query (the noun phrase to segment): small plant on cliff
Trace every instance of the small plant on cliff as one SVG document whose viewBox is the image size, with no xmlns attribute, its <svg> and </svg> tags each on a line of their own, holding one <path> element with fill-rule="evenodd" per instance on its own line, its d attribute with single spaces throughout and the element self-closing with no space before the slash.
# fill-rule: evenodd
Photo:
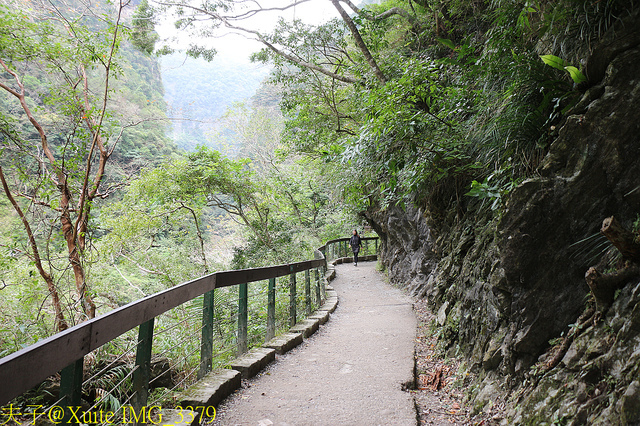
<svg viewBox="0 0 640 426">
<path fill-rule="evenodd" d="M 465 195 L 477 198 L 481 200 L 489 200 L 491 203 L 491 210 L 498 210 L 502 205 L 506 195 L 518 185 L 519 180 L 509 179 L 508 180 L 504 177 L 511 168 L 507 167 L 505 168 L 500 168 L 491 174 L 481 183 L 475 180 L 472 181 L 470 190 Z"/>
<path fill-rule="evenodd" d="M 579 69 L 574 66 L 570 65 L 564 60 L 556 56 L 552 55 L 541 55 L 540 57 L 544 63 L 552 67 L 568 73 L 575 84 L 581 84 L 587 80 L 583 73 Z"/>
</svg>

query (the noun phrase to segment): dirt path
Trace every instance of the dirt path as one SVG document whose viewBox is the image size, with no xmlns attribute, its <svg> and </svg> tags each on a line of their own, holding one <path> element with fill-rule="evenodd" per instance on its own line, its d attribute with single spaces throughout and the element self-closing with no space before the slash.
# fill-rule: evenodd
<svg viewBox="0 0 640 426">
<path fill-rule="evenodd" d="M 416 322 L 410 298 L 384 282 L 382 274 L 375 270 L 375 262 L 362 262 L 356 267 L 350 264 L 337 266 L 337 277 L 331 284 L 338 293 L 339 305 L 329 321 L 314 335 L 297 348 L 282 357 L 255 378 L 249 381 L 245 388 L 226 400 L 219 408 L 216 424 L 225 426 L 236 425 L 266 426 L 337 425 L 416 425 L 417 421 L 412 394 L 402 390 L 402 384 L 413 380 L 413 359 Z"/>
</svg>

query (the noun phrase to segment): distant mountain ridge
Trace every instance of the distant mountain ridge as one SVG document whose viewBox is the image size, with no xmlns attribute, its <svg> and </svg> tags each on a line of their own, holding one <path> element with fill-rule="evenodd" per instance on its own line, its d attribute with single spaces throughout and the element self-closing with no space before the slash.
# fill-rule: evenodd
<svg viewBox="0 0 640 426">
<path fill-rule="evenodd" d="M 250 99 L 257 91 L 261 83 L 269 75 L 270 67 L 260 64 L 255 64 L 221 55 L 208 62 L 202 59 L 194 59 L 178 53 L 160 58 L 162 78 L 165 90 L 165 100 L 168 105 L 168 114 L 173 124 L 172 138 L 181 149 L 190 150 L 201 144 L 219 149 L 212 137 L 217 132 L 218 126 L 217 121 L 223 116 L 227 109 L 235 103 Z"/>
</svg>

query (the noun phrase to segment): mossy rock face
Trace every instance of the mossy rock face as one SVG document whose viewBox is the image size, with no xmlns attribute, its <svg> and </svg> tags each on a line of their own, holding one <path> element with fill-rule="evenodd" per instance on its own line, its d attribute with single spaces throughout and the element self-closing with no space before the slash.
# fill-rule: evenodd
<svg viewBox="0 0 640 426">
<path fill-rule="evenodd" d="M 482 362 L 482 367 L 486 370 L 492 370 L 498 367 L 503 360 L 502 346 L 504 341 L 505 333 L 507 332 L 498 333 L 498 334 L 494 339 L 490 341 L 488 346 L 483 355 Z"/>
<path fill-rule="evenodd" d="M 623 425 L 636 424 L 640 418 L 640 382 L 636 381 L 632 382 L 623 395 L 619 403 L 621 422 Z"/>
</svg>

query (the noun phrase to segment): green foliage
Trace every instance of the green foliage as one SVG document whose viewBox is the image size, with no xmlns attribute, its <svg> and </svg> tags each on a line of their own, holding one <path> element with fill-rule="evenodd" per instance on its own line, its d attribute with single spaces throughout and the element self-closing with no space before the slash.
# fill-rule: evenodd
<svg viewBox="0 0 640 426">
<path fill-rule="evenodd" d="M 160 36 L 155 32 L 154 25 L 154 12 L 147 0 L 142 0 L 134 13 L 132 19 L 132 29 L 130 38 L 133 46 L 139 50 L 148 54 L 154 53 L 155 45 Z"/>
<path fill-rule="evenodd" d="M 490 200 L 492 209 L 498 210 L 504 198 L 519 180 L 533 173 L 549 142 L 549 130 L 559 123 L 579 98 L 579 93 L 564 79 L 558 78 L 550 68 L 541 67 L 535 48 L 543 34 L 556 35 L 559 27 L 546 25 L 545 17 L 577 16 L 581 11 L 565 1 L 555 6 L 548 4 L 537 6 L 522 2 L 493 2 L 489 8 L 452 4 L 445 6 L 425 2 L 420 5 L 443 14 L 445 28 L 450 24 L 449 37 L 443 37 L 438 21 L 429 46 L 424 44 L 426 31 L 420 34 L 421 41 L 414 40 L 415 21 L 402 37 L 409 46 L 425 46 L 420 50 L 402 55 L 388 49 L 399 35 L 379 24 L 377 38 L 386 37 L 387 43 L 370 42 L 381 58 L 389 81 L 385 85 L 353 90 L 369 102 L 352 107 L 365 113 L 353 135 L 331 140 L 332 157 L 338 159 L 358 170 L 354 177 L 359 183 L 347 192 L 357 194 L 353 200 L 374 200 L 383 207 L 391 203 L 405 201 L 426 202 L 432 211 L 439 206 L 447 210 L 451 201 L 466 204 L 459 195 L 463 187 L 471 188 L 467 195 Z M 577 85 L 586 81 L 580 70 L 552 55 L 544 55 L 543 60 L 561 70 Z M 473 22 L 477 32 L 472 37 L 456 31 Z M 501 172 L 500 164 L 514 163 L 508 174 Z M 379 6 L 377 12 L 395 6 L 389 2 Z M 305 124 L 310 130 L 318 127 L 311 118 Z M 305 134 L 316 135 L 317 131 L 308 130 Z M 427 20 L 418 13 L 417 18 Z"/>
<path fill-rule="evenodd" d="M 509 193 L 512 190 L 517 186 L 518 182 L 513 180 L 504 183 L 504 179 L 500 179 L 511 168 L 507 166 L 505 169 L 500 169 L 494 172 L 490 175 L 481 183 L 475 180 L 472 181 L 470 191 L 465 194 L 465 195 L 478 198 L 480 200 L 489 200 L 491 210 L 496 210 L 502 207 L 502 204 Z"/>
<path fill-rule="evenodd" d="M 169 115 L 181 119 L 173 137 L 192 152 L 179 156 L 164 134 L 166 114 L 157 63 L 120 40 L 111 71 L 114 78 L 100 132 L 108 139 L 116 167 L 108 174 L 109 189 L 123 185 L 125 176 L 135 172 L 123 194 L 107 206 L 93 208 L 87 233 L 92 237 L 84 260 L 91 291 L 102 312 L 216 269 L 243 268 L 309 259 L 322 241 L 344 235 L 358 223 L 355 213 L 412 201 L 446 217 L 485 207 L 499 213 L 510 191 L 524 178 L 533 174 L 553 137 L 552 132 L 575 103 L 584 77 L 576 67 L 580 43 L 592 42 L 626 7 L 623 1 L 579 2 L 448 1 L 423 0 L 412 3 L 396 0 L 368 6 L 352 18 L 386 80 L 375 79 L 369 63 L 340 19 L 313 28 L 300 22 L 283 23 L 263 39 L 297 55 L 297 64 L 267 48 L 253 56 L 255 60 L 274 63 L 273 86 L 263 85 L 254 103 L 244 102 L 268 71 L 264 68 L 245 68 L 226 77 L 217 72 L 236 66 L 215 58 L 211 65 L 197 60 L 195 70 L 181 67 L 184 57 L 163 58 L 163 75 L 173 109 Z M 27 103 L 52 131 L 50 140 L 56 154 L 65 154 L 57 163 L 75 183 L 83 179 L 92 132 L 81 125 L 86 115 L 94 119 L 102 113 L 97 107 L 85 112 L 80 86 L 67 85 L 79 64 L 89 71 L 89 83 L 104 81 L 104 64 L 110 50 L 107 28 L 78 24 L 76 34 L 83 43 L 74 43 L 54 22 L 22 20 L 19 14 L 3 6 L 0 10 L 0 42 L 3 58 L 20 75 L 27 89 Z M 47 295 L 37 278 L 19 219 L 4 200 L 0 208 L 0 261 L 3 303 L 0 349 L 6 354 L 52 332 Z M 11 167 L 11 177 L 52 208 L 46 213 L 35 213 L 38 202 L 21 201 L 38 220 L 37 241 L 44 244 L 68 311 L 79 302 L 68 288 L 72 280 L 64 258 L 65 243 L 54 223 L 61 205 L 34 155 L 21 151 L 27 142 L 38 141 L 25 115 L 18 113 L 10 97 L 0 97 L 0 139 L 3 148 L 2 167 Z M 159 318 L 156 350 L 171 357 L 186 376 L 196 365 L 198 317 L 202 302 L 199 298 Z M 232 353 L 238 290 L 227 289 L 216 293 L 216 347 L 221 365 Z M 133 15 L 129 39 L 134 47 L 149 54 L 154 51 L 153 12 L 145 0 Z M 121 368 L 94 381 L 91 386 L 104 391 L 104 407 L 116 408 L 129 389 Z M 250 298 L 250 340 L 258 343 L 264 331 L 264 283 L 255 283 Z M 280 328 L 286 328 L 287 280 L 278 280 L 277 309 Z M 189 7 L 177 8 L 181 27 L 196 25 L 196 16 Z M 202 2 L 208 14 L 228 11 L 229 2 Z M 134 336 L 124 336 L 104 351 L 125 352 Z M 440 330 L 452 340 L 458 333 L 457 320 L 452 319 Z M 187 53 L 212 59 L 214 51 L 195 46 Z M 393 7 L 404 8 L 408 15 L 375 18 Z M 334 77 L 310 69 L 309 65 L 331 68 Z M 12 78 L 3 72 L 0 81 L 9 84 Z M 282 97 L 282 117 L 274 108 Z M 223 117 L 215 126 L 211 117 Z"/>
<path fill-rule="evenodd" d="M 158 161 L 158 155 L 167 155 L 175 150 L 164 134 L 163 118 L 165 110 L 157 65 L 153 59 L 142 56 L 121 40 L 126 31 L 121 22 L 117 27 L 112 18 L 114 8 L 96 3 L 92 9 L 77 14 L 75 2 L 71 2 L 63 9 L 22 10 L 0 5 L 0 40 L 3 47 L 0 58 L 24 85 L 26 103 L 34 117 L 43 127 L 54 160 L 42 154 L 42 139 L 14 96 L 2 96 L 0 103 L 0 145 L 3 153 L 0 163 L 14 195 L 29 221 L 47 273 L 51 275 L 62 304 L 62 312 L 72 326 L 83 314 L 77 313 L 80 305 L 69 260 L 68 247 L 61 228 L 62 203 L 60 179 L 64 176 L 70 204 L 69 218 L 72 223 L 78 220 L 83 183 L 88 182 L 82 211 L 89 212 L 77 235 L 85 244 L 76 241 L 89 296 L 98 299 L 98 311 L 104 304 L 112 307 L 132 299 L 118 290 L 111 299 L 108 282 L 121 278 L 117 271 L 102 271 L 96 240 L 103 232 L 97 219 L 100 214 L 98 201 L 114 193 L 140 164 Z M 25 229 L 4 195 L 0 211 L 5 227 L 2 231 L 2 298 L 6 300 L 0 339 L 0 351 L 11 351 L 54 333 L 52 297 L 33 261 L 34 254 Z M 97 134 L 101 136 L 108 159 L 101 187 L 91 187 L 101 169 L 96 155 L 99 149 L 91 144 Z M 1 72 L 0 81 L 10 90 L 21 90 L 17 80 L 8 72 Z"/>
<path fill-rule="evenodd" d="M 556 56 L 552 55 L 542 55 L 541 58 L 544 63 L 552 67 L 560 70 L 567 71 L 575 84 L 581 84 L 587 80 L 583 73 L 575 67 L 569 65 L 562 59 Z"/>
</svg>

